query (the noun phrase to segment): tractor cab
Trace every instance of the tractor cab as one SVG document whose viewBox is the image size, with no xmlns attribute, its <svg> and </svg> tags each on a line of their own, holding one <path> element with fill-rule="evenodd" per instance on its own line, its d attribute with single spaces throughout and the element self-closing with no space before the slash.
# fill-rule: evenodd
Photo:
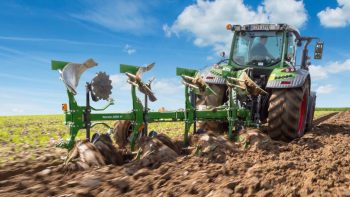
<svg viewBox="0 0 350 197">
<path fill-rule="evenodd" d="M 303 56 L 301 59 L 301 64 L 306 70 L 308 63 L 307 50 L 307 46 L 312 40 L 318 38 L 310 37 L 301 37 L 298 30 L 286 24 L 252 24 L 243 26 L 237 25 L 227 25 L 226 29 L 233 31 L 234 33 L 229 60 L 228 64 L 237 67 L 254 67 L 267 69 L 271 69 L 279 67 L 292 67 L 296 66 L 296 59 L 297 48 L 301 46 L 303 41 L 306 41 L 303 52 Z M 320 59 L 322 56 L 323 43 L 317 42 L 315 50 L 315 59 Z"/>
<path fill-rule="evenodd" d="M 241 66 L 257 66 L 266 67 L 273 66 L 279 63 L 281 59 L 283 48 L 283 32 L 274 32 L 268 31 L 266 32 L 237 32 L 234 38 L 232 55 L 231 58 L 232 63 Z"/>
</svg>

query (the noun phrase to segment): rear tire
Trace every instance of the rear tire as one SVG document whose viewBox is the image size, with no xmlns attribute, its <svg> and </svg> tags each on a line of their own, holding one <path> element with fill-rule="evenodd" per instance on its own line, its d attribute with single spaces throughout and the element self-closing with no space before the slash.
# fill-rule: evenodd
<svg viewBox="0 0 350 197">
<path fill-rule="evenodd" d="M 271 96 L 269 101 L 268 116 L 268 132 L 269 136 L 273 139 L 280 140 L 288 142 L 299 137 L 303 136 L 306 129 L 307 117 L 308 101 L 310 93 L 309 81 L 305 81 L 304 85 L 300 88 L 284 89 L 273 89 L 271 92 Z"/>
</svg>

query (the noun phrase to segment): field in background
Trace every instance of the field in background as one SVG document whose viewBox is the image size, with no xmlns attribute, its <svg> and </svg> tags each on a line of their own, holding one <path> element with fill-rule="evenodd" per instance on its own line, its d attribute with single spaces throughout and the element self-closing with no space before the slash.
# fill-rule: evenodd
<svg viewBox="0 0 350 197">
<path fill-rule="evenodd" d="M 343 107 L 339 108 L 316 108 L 316 111 L 349 111 L 350 109 L 350 107 Z"/>
<path fill-rule="evenodd" d="M 37 148 L 51 147 L 61 139 L 67 138 L 69 134 L 69 131 L 63 123 L 64 119 L 64 115 L 34 115 L 30 116 L 4 116 L 0 117 L 0 164 L 7 160 L 12 160 L 16 159 L 13 153 L 19 153 L 25 151 L 39 149 Z M 149 131 L 154 130 L 158 132 L 164 133 L 171 137 L 177 136 L 181 135 L 184 128 L 183 122 L 173 122 L 171 123 L 153 123 L 149 125 Z M 326 114 L 338 111 L 350 110 L 350 108 L 317 108 L 315 114 L 315 118 Z M 94 132 L 98 131 L 101 132 L 105 132 L 106 128 L 101 126 L 97 126 L 91 130 Z M 85 132 L 79 132 L 78 139 L 83 139 L 85 136 Z M 112 120 L 106 123 L 113 125 Z"/>
<path fill-rule="evenodd" d="M 344 108 L 316 108 L 314 116 L 314 118 L 316 118 L 330 113 L 342 111 L 346 111 L 350 110 L 350 108 L 346 107 L 342 107 Z"/>
</svg>

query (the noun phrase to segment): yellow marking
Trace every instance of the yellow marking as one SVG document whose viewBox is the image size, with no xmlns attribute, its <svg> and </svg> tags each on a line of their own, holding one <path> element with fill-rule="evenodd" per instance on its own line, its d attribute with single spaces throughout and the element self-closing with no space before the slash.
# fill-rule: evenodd
<svg viewBox="0 0 350 197">
<path fill-rule="evenodd" d="M 269 77 L 268 81 L 271 81 L 275 79 L 276 75 L 275 74 L 271 74 Z"/>
</svg>

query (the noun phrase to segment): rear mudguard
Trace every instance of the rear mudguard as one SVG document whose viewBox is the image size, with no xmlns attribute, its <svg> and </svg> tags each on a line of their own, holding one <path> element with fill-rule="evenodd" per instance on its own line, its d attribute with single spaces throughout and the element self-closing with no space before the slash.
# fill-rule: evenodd
<svg viewBox="0 0 350 197">
<path fill-rule="evenodd" d="M 299 69 L 295 72 L 289 72 L 291 73 L 285 72 L 281 72 L 281 69 L 274 69 L 272 73 L 270 75 L 267 83 L 266 88 L 291 88 L 302 87 L 304 83 L 309 77 L 309 72 L 303 69 Z"/>
</svg>

